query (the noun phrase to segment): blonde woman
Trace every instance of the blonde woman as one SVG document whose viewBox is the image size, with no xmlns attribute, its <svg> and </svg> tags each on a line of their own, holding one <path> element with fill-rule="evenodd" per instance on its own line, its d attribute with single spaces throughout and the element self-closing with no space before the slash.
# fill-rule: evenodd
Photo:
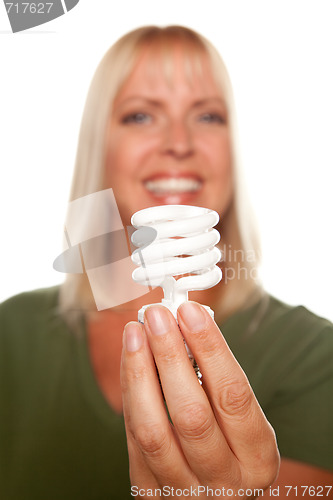
<svg viewBox="0 0 333 500">
<path fill-rule="evenodd" d="M 220 213 L 224 276 L 234 277 L 209 290 L 191 293 L 191 302 L 178 307 L 179 328 L 169 311 L 161 306 L 148 307 L 144 327 L 135 321 L 140 306 L 161 301 L 161 289 L 154 289 L 142 296 L 132 284 L 128 263 L 110 273 L 110 262 L 99 261 L 99 266 L 86 265 L 92 256 L 78 245 L 84 272 L 69 275 L 62 287 L 22 294 L 3 303 L 0 309 L 1 346 L 0 385 L 0 470 L 2 486 L 8 498 L 87 499 L 176 496 L 184 497 L 258 496 L 262 494 L 293 498 L 298 495 L 329 494 L 333 478 L 332 435 L 333 325 L 301 307 L 291 308 L 265 293 L 256 279 L 259 251 L 258 239 L 242 182 L 236 138 L 236 126 L 229 78 L 218 54 L 208 41 L 188 28 L 173 26 L 165 28 L 143 27 L 124 36 L 105 55 L 92 82 L 83 117 L 66 232 L 68 244 L 92 237 L 101 219 L 118 220 L 113 237 L 101 239 L 107 246 L 90 251 L 104 256 L 121 249 L 133 212 L 153 205 L 184 204 L 208 207 Z M 203 387 L 199 385 L 184 348 L 182 335 L 193 351 L 203 374 Z M 111 216 L 102 212 L 106 205 L 91 202 L 105 195 L 113 201 Z M 198 303 L 208 304 L 215 312 L 216 324 Z"/>
</svg>

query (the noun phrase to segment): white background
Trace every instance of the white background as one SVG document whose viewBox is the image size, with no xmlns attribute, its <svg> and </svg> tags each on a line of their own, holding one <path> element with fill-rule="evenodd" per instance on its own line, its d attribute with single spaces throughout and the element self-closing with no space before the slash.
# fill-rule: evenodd
<svg viewBox="0 0 333 500">
<path fill-rule="evenodd" d="M 332 232 L 333 198 L 332 194 L 333 146 L 333 5 L 332 1 L 260 0 L 170 0 L 163 2 L 152 0 L 81 0 L 77 6 L 65 16 L 44 25 L 22 33 L 12 34 L 3 3 L 0 3 L 0 217 L 1 224 L 0 301 L 21 291 L 60 283 L 64 277 L 52 269 L 53 259 L 61 252 L 62 232 L 82 110 L 88 86 L 97 64 L 109 46 L 126 31 L 144 24 L 182 24 L 198 30 L 215 44 L 226 61 L 234 87 L 240 132 L 240 141 L 246 178 L 262 236 L 263 256 L 262 276 L 266 289 L 279 298 L 292 304 L 303 304 L 318 314 L 333 319 L 333 237 Z"/>
</svg>

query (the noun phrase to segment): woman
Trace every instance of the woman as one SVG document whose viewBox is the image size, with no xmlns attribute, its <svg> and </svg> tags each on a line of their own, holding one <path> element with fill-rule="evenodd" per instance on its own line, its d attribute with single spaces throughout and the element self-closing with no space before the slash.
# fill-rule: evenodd
<svg viewBox="0 0 333 500">
<path fill-rule="evenodd" d="M 144 327 L 135 321 L 141 305 L 160 301 L 161 293 L 158 288 L 141 297 L 129 289 L 123 270 L 106 277 L 108 266 L 86 267 L 86 274 L 70 275 L 62 288 L 28 293 L 12 298 L 1 306 L 1 427 L 1 480 L 8 498 L 62 498 L 81 499 L 145 497 L 174 496 L 258 496 L 267 489 L 267 496 L 297 497 L 297 490 L 285 486 L 311 486 L 326 494 L 333 479 L 332 442 L 332 407 L 331 394 L 333 382 L 331 360 L 333 325 L 302 308 L 292 308 L 263 293 L 252 271 L 256 268 L 258 246 L 241 182 L 237 154 L 232 96 L 226 72 L 214 48 L 197 33 L 182 27 L 136 29 L 118 41 L 104 57 L 92 83 L 83 118 L 71 199 L 76 201 L 112 188 L 123 226 L 129 226 L 132 213 L 148 206 L 173 203 L 202 206 L 214 209 L 222 216 L 223 260 L 224 276 L 241 263 L 244 271 L 227 283 L 226 279 L 212 289 L 191 294 L 193 301 L 178 308 L 179 329 L 170 312 L 158 305 L 147 309 Z M 77 241 L 90 234 L 91 218 L 79 210 L 77 219 L 70 213 L 67 221 L 68 243 L 73 245 L 71 227 L 75 227 Z M 183 347 L 182 333 L 203 371 L 203 390 L 199 385 Z M 128 302 L 107 304 L 100 297 L 118 296 L 125 281 Z M 197 302 L 211 305 L 224 335 L 203 309 Z M 158 370 L 172 426 L 167 414 L 155 366 Z M 282 457 L 279 475 L 279 456 L 274 429 Z M 240 364 L 239 365 L 225 342 L 226 338 Z M 112 238 L 112 250 L 121 243 Z M 132 490 L 128 482 L 128 460 Z M 88 257 L 82 252 L 84 266 Z M 274 483 L 275 493 L 268 489 Z"/>
</svg>

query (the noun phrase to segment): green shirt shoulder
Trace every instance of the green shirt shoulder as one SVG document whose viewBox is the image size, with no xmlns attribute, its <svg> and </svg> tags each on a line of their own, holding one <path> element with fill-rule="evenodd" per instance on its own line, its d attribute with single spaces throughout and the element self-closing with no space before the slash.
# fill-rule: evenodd
<svg viewBox="0 0 333 500">
<path fill-rule="evenodd" d="M 85 330 L 81 335 L 72 334 L 58 312 L 58 297 L 59 287 L 24 293 L 9 299 L 0 305 L 0 473 L 1 497 L 13 500 L 31 499 L 36 500 L 69 500 L 122 499 L 131 498 L 130 493 L 126 439 L 123 418 L 112 411 L 102 394 L 96 382 L 90 360 Z"/>
</svg>

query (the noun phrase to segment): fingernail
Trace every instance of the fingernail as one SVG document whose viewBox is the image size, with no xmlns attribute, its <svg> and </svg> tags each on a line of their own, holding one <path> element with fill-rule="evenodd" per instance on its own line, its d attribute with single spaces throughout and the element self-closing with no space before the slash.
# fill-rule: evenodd
<svg viewBox="0 0 333 500">
<path fill-rule="evenodd" d="M 155 307 L 148 307 L 145 312 L 145 316 L 150 330 L 154 335 L 162 335 L 169 331 L 171 327 L 170 321 L 169 314 L 166 308 L 161 306 Z"/>
<path fill-rule="evenodd" d="M 193 302 L 185 302 L 179 306 L 178 311 L 183 321 L 188 328 L 190 330 L 195 333 L 204 330 L 206 326 L 206 318 L 201 306 Z"/>
<path fill-rule="evenodd" d="M 142 335 L 141 327 L 136 323 L 134 322 L 129 322 L 125 327 L 124 332 L 124 336 L 125 346 L 128 352 L 135 352 L 139 350 L 142 345 L 143 340 Z"/>
</svg>

